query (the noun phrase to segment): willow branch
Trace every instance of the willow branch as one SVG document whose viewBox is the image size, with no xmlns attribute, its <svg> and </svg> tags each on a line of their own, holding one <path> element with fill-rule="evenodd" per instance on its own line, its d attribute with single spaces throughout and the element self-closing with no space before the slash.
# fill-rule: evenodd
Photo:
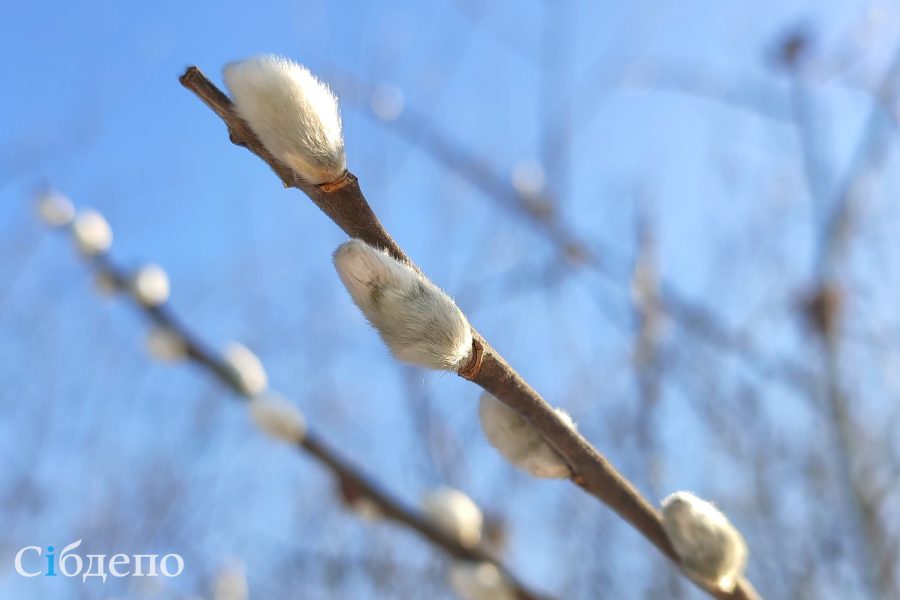
<svg viewBox="0 0 900 600">
<path fill-rule="evenodd" d="M 525 417 L 567 461 L 573 472 L 572 480 L 619 515 L 668 558 L 677 564 L 678 560 L 662 527 L 659 513 L 615 467 L 582 436 L 563 421 L 552 408 L 503 358 L 473 327 L 473 361 L 460 371 L 460 375 L 477 384 Z M 180 78 L 181 84 L 202 99 L 227 125 L 232 142 L 249 150 L 267 163 L 280 178 L 285 186 L 300 189 L 344 232 L 373 246 L 383 248 L 397 259 L 414 266 L 412 261 L 390 236 L 378 220 L 365 198 L 354 175 L 348 172 L 334 183 L 312 186 L 301 180 L 267 151 L 249 128 L 236 114 L 229 99 L 195 66 L 190 66 Z M 752 587 L 743 580 L 731 593 L 706 588 L 713 597 L 750 599 L 755 597 Z"/>
<path fill-rule="evenodd" d="M 344 495 L 354 498 L 365 498 L 374 504 L 385 518 L 413 530 L 432 545 L 454 558 L 465 561 L 488 562 L 496 566 L 503 574 L 519 600 L 551 600 L 531 590 L 514 576 L 484 543 L 473 547 L 463 545 L 454 537 L 445 533 L 419 512 L 400 501 L 369 476 L 344 459 L 320 436 L 308 429 L 296 447 L 330 471 L 339 483 Z M 187 357 L 240 397 L 249 400 L 234 370 L 215 352 L 184 324 L 168 305 L 149 306 L 136 301 L 131 304 L 154 324 L 178 335 L 185 349 Z M 91 258 L 93 268 L 120 290 L 129 290 L 130 278 L 128 272 L 116 264 L 104 253 Z"/>
</svg>

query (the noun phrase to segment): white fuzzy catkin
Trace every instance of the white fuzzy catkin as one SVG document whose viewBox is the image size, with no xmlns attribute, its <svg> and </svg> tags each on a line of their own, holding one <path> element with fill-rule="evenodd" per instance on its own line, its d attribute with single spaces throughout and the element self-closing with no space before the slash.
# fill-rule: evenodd
<svg viewBox="0 0 900 600">
<path fill-rule="evenodd" d="M 391 121 L 395 120 L 402 114 L 405 103 L 403 93 L 397 86 L 386 83 L 382 83 L 375 87 L 370 100 L 370 106 L 376 117 L 383 121 Z"/>
<path fill-rule="evenodd" d="M 163 304 L 168 300 L 170 292 L 170 284 L 169 279 L 165 271 L 161 267 L 151 264 L 141 267 L 134 275 L 131 282 L 131 290 L 135 298 L 140 302 L 146 306 L 157 306 Z"/>
<path fill-rule="evenodd" d="M 380 521 L 384 519 L 384 515 L 380 507 L 373 500 L 361 495 L 354 498 L 350 503 L 351 510 L 360 518 L 365 521 L 372 522 Z"/>
<path fill-rule="evenodd" d="M 244 567 L 242 563 L 237 563 L 228 566 L 219 571 L 214 581 L 213 588 L 213 600 L 247 600 L 249 597 L 249 591 L 246 579 Z"/>
<path fill-rule="evenodd" d="M 483 518 L 481 510 L 467 495 L 460 491 L 449 487 L 441 487 L 426 495 L 423 501 L 422 507 L 425 514 L 436 526 L 459 541 L 462 545 L 470 547 L 477 545 L 482 538 Z"/>
<path fill-rule="evenodd" d="M 331 90 L 304 67 L 285 58 L 267 55 L 230 63 L 224 68 L 224 78 L 238 114 L 250 127 L 268 151 L 309 183 L 318 184 L 334 181 L 344 173 L 346 166 L 341 120 L 337 100 Z"/>
<path fill-rule="evenodd" d="M 688 492 L 676 492 L 662 500 L 662 524 L 685 572 L 692 578 L 702 584 L 728 592 L 733 590 L 745 567 L 748 552 L 744 539 L 723 513 L 712 504 Z"/>
<path fill-rule="evenodd" d="M 490 443 L 512 464 L 538 478 L 565 478 L 571 475 L 571 470 L 563 457 L 547 443 L 541 433 L 536 429 L 522 416 L 489 393 L 484 392 L 481 397 L 479 407 L 479 416 L 484 433 Z M 554 411 L 574 430 L 576 425 L 566 412 L 558 408 Z"/>
<path fill-rule="evenodd" d="M 116 279 L 109 273 L 102 270 L 95 271 L 93 282 L 95 291 L 102 296 L 107 297 L 113 296 L 121 290 L 121 289 Z"/>
<path fill-rule="evenodd" d="M 276 439 L 290 443 L 299 443 L 304 437 L 306 430 L 306 421 L 304 415 L 296 406 L 280 395 L 271 393 L 254 397 L 249 403 L 249 411 L 251 419 L 265 433 Z"/>
<path fill-rule="evenodd" d="M 83 254 L 93 256 L 108 250 L 112 243 L 112 231 L 108 223 L 100 213 L 90 209 L 78 211 L 72 224 L 72 231 L 76 245 Z"/>
<path fill-rule="evenodd" d="M 68 197 L 54 190 L 47 190 L 40 194 L 37 200 L 38 211 L 41 218 L 45 223 L 53 227 L 62 227 L 70 224 L 74 218 L 75 214 L 74 206 Z"/>
<path fill-rule="evenodd" d="M 394 259 L 383 250 L 376 249 L 359 240 L 351 240 L 339 246 L 334 255 L 334 264 L 343 283 L 357 305 L 397 359 L 428 368 L 442 370 L 457 370 L 466 363 L 472 348 L 472 333 L 467 319 L 449 296 L 411 267 Z"/>
<path fill-rule="evenodd" d="M 179 333 L 167 327 L 154 326 L 147 332 L 146 342 L 146 346 L 150 354 L 155 358 L 163 362 L 174 362 L 186 358 L 187 354 L 187 350 L 183 339 Z"/>
<path fill-rule="evenodd" d="M 224 360 L 233 373 L 242 392 L 251 397 L 262 393 L 266 390 L 268 383 L 266 372 L 261 362 L 255 354 L 244 346 L 233 341 L 226 348 L 224 355 Z"/>
<path fill-rule="evenodd" d="M 544 192 L 546 185 L 546 176 L 543 168 L 540 163 L 534 160 L 526 160 L 520 162 L 514 167 L 511 178 L 512 185 L 519 194 L 526 197 L 535 197 L 539 196 Z"/>
<path fill-rule="evenodd" d="M 515 592 L 501 571 L 493 564 L 485 562 L 455 561 L 448 570 L 448 581 L 457 595 L 464 600 L 514 600 L 516 596 Z"/>
</svg>

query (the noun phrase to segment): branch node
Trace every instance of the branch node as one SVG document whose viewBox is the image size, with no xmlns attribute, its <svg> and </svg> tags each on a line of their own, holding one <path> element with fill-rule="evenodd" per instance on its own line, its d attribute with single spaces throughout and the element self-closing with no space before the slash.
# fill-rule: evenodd
<svg viewBox="0 0 900 600">
<path fill-rule="evenodd" d="M 458 375 L 468 380 L 473 381 L 477 378 L 480 372 L 483 360 L 483 347 L 477 337 L 473 337 L 472 344 L 472 351 L 468 362 L 458 370 Z"/>
<path fill-rule="evenodd" d="M 352 181 L 349 171 L 345 170 L 337 180 L 336 180 L 318 185 L 319 189 L 326 194 L 337 191 L 349 185 Z"/>
</svg>

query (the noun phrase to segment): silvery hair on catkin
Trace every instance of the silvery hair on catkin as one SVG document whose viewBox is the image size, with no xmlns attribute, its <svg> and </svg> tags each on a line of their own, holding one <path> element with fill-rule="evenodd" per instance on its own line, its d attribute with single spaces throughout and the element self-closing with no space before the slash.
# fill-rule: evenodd
<svg viewBox="0 0 900 600">
<path fill-rule="evenodd" d="M 380 335 L 394 356 L 402 361 L 437 370 L 457 370 L 467 361 L 472 347 L 472 334 L 468 321 L 450 297 L 412 267 L 395 259 L 382 250 L 374 248 L 360 240 L 350 240 L 339 247 L 334 254 L 334 264 L 343 283 L 356 304 Z"/>
<path fill-rule="evenodd" d="M 662 500 L 662 524 L 685 572 L 693 579 L 705 585 L 728 592 L 733 590 L 743 572 L 747 558 L 747 546 L 740 533 L 714 505 L 688 492 L 676 492 Z"/>
<path fill-rule="evenodd" d="M 238 114 L 250 127 L 268 151 L 309 183 L 318 184 L 334 181 L 344 173 L 346 166 L 341 121 L 337 99 L 329 88 L 304 67 L 285 58 L 267 55 L 230 63 L 224 68 L 224 78 Z"/>
</svg>

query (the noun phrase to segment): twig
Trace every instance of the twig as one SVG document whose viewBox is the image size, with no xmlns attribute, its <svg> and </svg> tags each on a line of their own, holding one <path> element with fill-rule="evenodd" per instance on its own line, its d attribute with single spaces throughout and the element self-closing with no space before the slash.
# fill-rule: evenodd
<svg viewBox="0 0 900 600">
<path fill-rule="evenodd" d="M 662 527 L 658 511 L 583 437 L 562 421 L 552 408 L 502 357 L 473 327 L 473 362 L 462 369 L 459 374 L 476 383 L 524 416 L 567 461 L 575 474 L 572 480 L 586 491 L 599 499 L 635 528 L 664 554 L 677 564 L 677 557 Z M 350 236 L 358 238 L 373 246 L 383 248 L 396 258 L 410 265 L 414 264 L 380 224 L 362 193 L 355 176 L 348 172 L 336 183 L 313 187 L 302 181 L 268 152 L 245 123 L 236 114 L 229 99 L 194 66 L 190 66 L 180 78 L 181 84 L 202 99 L 227 124 L 232 142 L 248 149 L 269 164 L 286 186 L 301 189 L 337 225 Z M 743 580 L 731 593 L 706 588 L 709 594 L 718 598 L 755 598 L 752 586 Z"/>
<path fill-rule="evenodd" d="M 442 550 L 453 558 L 465 561 L 488 562 L 496 566 L 503 574 L 519 600 L 550 600 L 550 598 L 533 591 L 515 577 L 484 544 L 473 547 L 465 546 L 439 528 L 417 511 L 409 507 L 386 491 L 378 483 L 338 455 L 324 439 L 308 429 L 297 447 L 329 470 L 341 485 L 342 490 L 352 490 L 353 496 L 366 498 L 377 506 L 383 516 L 416 532 L 435 547 Z M 176 333 L 184 346 L 188 358 L 204 369 L 242 398 L 249 401 L 234 370 L 185 325 L 167 305 L 150 306 L 134 301 L 132 305 L 157 326 Z M 106 254 L 99 254 L 91 259 L 94 269 L 106 277 L 118 289 L 126 291 L 129 287 L 130 279 L 127 272 L 116 264 Z"/>
<path fill-rule="evenodd" d="M 853 217 L 858 199 L 854 187 L 867 168 L 879 160 L 883 154 L 885 136 L 884 125 L 889 122 L 886 107 L 890 107 L 896 97 L 896 84 L 900 71 L 900 47 L 898 47 L 880 83 L 874 93 L 874 103 L 868 115 L 847 170 L 836 191 L 832 211 L 828 216 L 823 228 L 821 242 L 818 249 L 817 264 L 820 277 L 825 278 L 837 257 L 843 237 Z M 804 152 L 813 152 L 805 147 Z"/>
<path fill-rule="evenodd" d="M 821 394 L 832 430 L 840 476 L 849 496 L 851 517 L 860 530 L 864 578 L 871 594 L 889 596 L 896 591 L 891 572 L 889 537 L 879 518 L 877 502 L 871 496 L 855 462 L 860 457 L 860 449 L 856 443 L 848 395 L 844 388 L 841 371 L 841 348 L 842 292 L 835 280 L 834 267 L 845 250 L 845 243 L 860 195 L 854 189 L 861 177 L 883 157 L 885 142 L 884 126 L 888 123 L 884 106 L 890 106 L 896 95 L 896 81 L 900 71 L 900 46 L 895 51 L 875 93 L 875 98 L 846 170 L 836 189 L 833 201 L 827 206 L 816 181 L 816 153 L 810 135 L 801 135 L 800 150 L 808 167 L 805 171 L 808 188 L 814 202 L 821 204 L 823 211 L 830 210 L 821 228 L 821 238 L 818 242 L 815 269 L 814 295 L 807 307 L 816 332 L 821 336 L 821 357 L 824 375 L 824 384 Z M 795 118 L 809 132 L 811 121 L 805 112 L 806 104 L 798 104 L 795 108 Z"/>
<path fill-rule="evenodd" d="M 635 321 L 635 330 L 632 345 L 632 363 L 637 386 L 640 406 L 636 421 L 637 435 L 641 450 L 646 454 L 648 467 L 652 467 L 656 445 L 654 426 L 654 417 L 660 398 L 664 368 L 659 336 L 659 309 L 658 276 L 656 265 L 654 233 L 642 208 L 638 216 L 636 226 L 636 256 L 632 281 L 632 310 Z M 651 490 L 656 494 L 655 475 L 649 472 L 646 479 Z"/>
</svg>

